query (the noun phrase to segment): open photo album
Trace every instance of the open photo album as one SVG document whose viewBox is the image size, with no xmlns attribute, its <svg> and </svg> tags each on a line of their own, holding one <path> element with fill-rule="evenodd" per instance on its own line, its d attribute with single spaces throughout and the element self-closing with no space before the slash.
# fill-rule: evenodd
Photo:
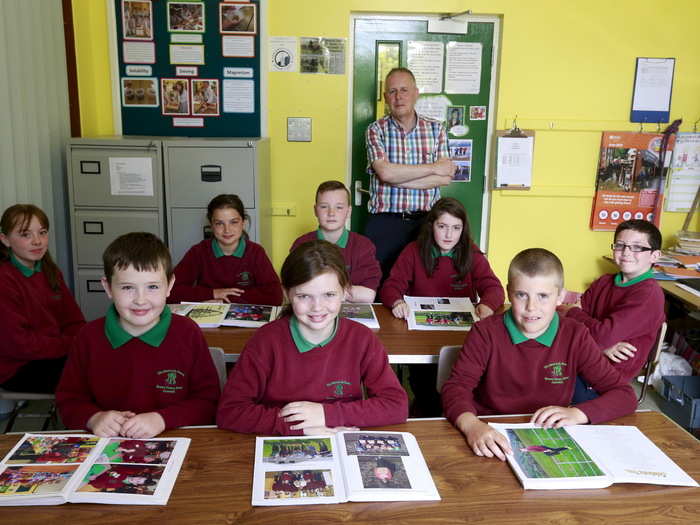
<svg viewBox="0 0 700 525">
<path fill-rule="evenodd" d="M 409 433 L 373 431 L 339 432 L 333 436 L 256 437 L 255 463 L 252 496 L 252 505 L 257 506 L 291 505 L 369 501 L 405 501 L 440 500 L 439 495 L 415 437 Z"/>
<path fill-rule="evenodd" d="M 698 483 L 689 476 L 635 426 L 596 425 L 576 425 L 554 429 L 545 429 L 529 424 L 499 424 L 491 422 L 492 426 L 508 438 L 513 454 L 508 456 L 508 463 L 525 489 L 571 489 L 604 488 L 616 483 L 638 483 L 697 487 Z"/>
<path fill-rule="evenodd" d="M 371 329 L 379 329 L 380 326 L 372 305 L 368 303 L 343 303 L 338 317 L 344 317 L 365 325 L 366 326 Z"/>
<path fill-rule="evenodd" d="M 231 326 L 257 328 L 277 318 L 280 310 L 278 306 L 243 304 L 232 303 L 228 304 L 222 303 L 208 303 L 181 303 L 168 305 L 173 313 L 188 317 L 195 321 L 200 327 L 207 328 L 222 326 Z"/>
<path fill-rule="evenodd" d="M 87 503 L 153 505 L 166 505 L 190 443 L 189 438 L 154 438 L 148 439 L 114 438 L 101 438 L 86 434 L 25 434 L 0 464 L 0 506 L 45 505 L 56 505 L 66 503 Z"/>
<path fill-rule="evenodd" d="M 479 320 L 476 314 L 475 309 L 470 299 L 465 297 L 420 297 L 404 296 L 403 298 L 409 309 L 409 314 L 407 320 L 409 330 L 470 330 L 472 325 Z"/>
</svg>

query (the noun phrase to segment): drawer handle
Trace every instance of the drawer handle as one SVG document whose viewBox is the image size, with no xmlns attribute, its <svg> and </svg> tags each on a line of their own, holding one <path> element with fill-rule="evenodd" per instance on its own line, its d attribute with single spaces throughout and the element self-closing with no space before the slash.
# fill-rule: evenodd
<svg viewBox="0 0 700 525">
<path fill-rule="evenodd" d="M 90 293 L 105 293 L 105 291 L 101 283 L 101 280 L 87 280 L 86 282 L 87 288 L 87 292 Z"/>
<path fill-rule="evenodd" d="M 102 221 L 83 221 L 83 233 L 86 235 L 100 235 L 104 234 L 103 223 Z"/>
<path fill-rule="evenodd" d="M 200 168 L 200 174 L 202 182 L 222 182 L 222 167 L 219 165 L 201 165 Z"/>
</svg>

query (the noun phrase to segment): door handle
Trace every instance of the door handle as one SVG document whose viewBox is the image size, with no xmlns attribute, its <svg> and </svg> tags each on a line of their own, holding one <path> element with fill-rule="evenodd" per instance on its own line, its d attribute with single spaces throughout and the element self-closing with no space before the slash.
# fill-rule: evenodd
<svg viewBox="0 0 700 525">
<path fill-rule="evenodd" d="M 362 192 L 368 195 L 370 194 L 369 190 L 362 188 L 362 183 L 360 180 L 356 180 L 354 184 L 354 206 L 361 206 L 362 202 Z"/>
</svg>

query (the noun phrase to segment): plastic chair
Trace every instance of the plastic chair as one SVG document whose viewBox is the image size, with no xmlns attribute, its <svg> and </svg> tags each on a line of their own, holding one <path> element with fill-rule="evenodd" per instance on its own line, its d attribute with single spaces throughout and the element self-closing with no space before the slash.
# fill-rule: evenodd
<svg viewBox="0 0 700 525">
<path fill-rule="evenodd" d="M 225 358 L 224 352 L 222 348 L 218 347 L 209 347 L 210 352 L 212 360 L 215 366 L 219 379 L 221 391 L 223 391 L 225 385 L 227 380 L 227 374 Z"/>
<path fill-rule="evenodd" d="M 650 381 L 652 373 L 657 365 L 659 360 L 660 353 L 662 348 L 667 327 L 667 323 L 663 322 L 660 328 L 655 345 L 650 351 L 645 364 L 642 369 L 644 373 L 644 378 L 638 399 L 638 405 L 641 405 L 645 399 Z"/>
<path fill-rule="evenodd" d="M 441 393 L 442 387 L 449 377 L 453 366 L 459 355 L 462 346 L 445 346 L 440 349 L 437 374 L 436 385 L 437 392 Z"/>
<path fill-rule="evenodd" d="M 57 426 L 55 400 L 55 395 L 51 393 L 41 393 L 17 392 L 0 389 L 0 400 L 14 401 L 15 405 L 7 421 L 5 428 L 5 433 L 11 432 L 15 422 L 18 417 L 27 418 L 27 417 L 40 418 L 44 418 L 44 422 L 41 430 L 44 431 L 48 429 L 50 422 L 55 427 Z M 34 401 L 36 400 L 46 400 L 51 401 L 49 409 L 47 413 L 37 414 L 24 413 L 20 415 L 20 411 L 23 406 L 19 401 Z"/>
</svg>

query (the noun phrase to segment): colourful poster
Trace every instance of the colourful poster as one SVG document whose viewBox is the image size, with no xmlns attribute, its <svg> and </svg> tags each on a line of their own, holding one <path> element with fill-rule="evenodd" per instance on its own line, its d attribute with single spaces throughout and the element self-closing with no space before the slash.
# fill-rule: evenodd
<svg viewBox="0 0 700 525">
<path fill-rule="evenodd" d="M 590 223 L 591 229 L 595 231 L 614 231 L 617 225 L 624 221 L 632 219 L 645 219 L 658 226 L 663 197 L 664 182 L 674 142 L 674 136 L 670 138 L 666 152 L 663 173 L 657 171 L 663 135 L 650 133 L 626 132 L 603 132 L 596 182 L 596 189 Z"/>
</svg>

